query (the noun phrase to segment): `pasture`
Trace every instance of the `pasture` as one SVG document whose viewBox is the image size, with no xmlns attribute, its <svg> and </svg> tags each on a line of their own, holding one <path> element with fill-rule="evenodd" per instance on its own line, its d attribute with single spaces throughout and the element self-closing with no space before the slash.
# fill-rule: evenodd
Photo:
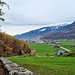
<svg viewBox="0 0 75 75">
<path fill-rule="evenodd" d="M 75 41 L 62 41 L 61 44 L 64 45 L 75 45 Z"/>
<path fill-rule="evenodd" d="M 53 49 L 52 44 L 47 44 L 35 43 L 31 43 L 30 46 L 31 49 L 36 50 L 38 56 L 46 56 L 46 54 L 49 54 L 51 56 L 55 54 L 53 53 L 57 50 L 60 50 L 60 48 L 54 48 Z"/>
<path fill-rule="evenodd" d="M 26 68 L 32 71 L 33 72 L 37 73 L 41 75 L 75 75 L 75 66 L 74 68 L 75 64 L 75 57 L 42 57 L 47 55 L 45 54 L 49 54 L 50 56 L 54 55 L 54 51 L 58 50 L 59 49 L 61 48 L 52 48 L 52 45 L 50 44 L 43 44 L 35 43 L 31 43 L 30 45 L 30 49 L 31 48 L 36 50 L 38 56 L 33 57 L 35 56 L 32 57 L 23 55 L 24 56 L 19 56 L 15 58 L 12 57 L 8 59 L 11 60 L 13 62 L 14 62 L 24 67 L 25 68 Z M 65 43 L 64 41 L 61 45 L 67 45 L 66 41 Z M 74 43 L 70 42 L 70 45 Z M 69 44 L 69 42 L 67 43 Z M 39 56 L 41 57 L 38 57 Z"/>
<path fill-rule="evenodd" d="M 65 41 L 60 44 L 60 45 L 70 50 L 75 50 L 75 48 L 72 47 L 72 45 L 75 45 L 75 41 Z"/>
<path fill-rule="evenodd" d="M 44 57 L 29 57 L 19 56 L 21 57 L 14 58 L 10 58 L 10 60 L 22 66 L 23 67 L 28 69 L 32 71 L 33 72 L 37 73 L 41 75 L 75 75 L 75 66 L 74 68 L 75 64 L 75 57 L 54 57 L 52 58 L 48 57 L 50 58 Z"/>
</svg>

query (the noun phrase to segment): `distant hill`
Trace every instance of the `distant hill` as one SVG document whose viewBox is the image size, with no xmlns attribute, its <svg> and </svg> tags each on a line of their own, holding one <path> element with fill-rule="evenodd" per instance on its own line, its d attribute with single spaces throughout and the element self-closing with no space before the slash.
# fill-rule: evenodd
<svg viewBox="0 0 75 75">
<path fill-rule="evenodd" d="M 74 23 L 64 26 L 60 27 L 62 26 L 59 26 L 57 31 L 56 32 L 50 33 L 41 38 L 41 40 L 53 40 L 66 39 L 70 40 L 71 39 L 75 39 L 75 22 L 72 22 Z"/>
<path fill-rule="evenodd" d="M 52 26 L 45 27 L 34 30 L 26 33 L 24 33 L 20 35 L 16 35 L 13 37 L 15 37 L 22 40 L 37 40 L 41 39 L 39 38 L 44 39 L 45 35 L 59 31 L 63 31 L 62 30 L 67 28 L 67 25 L 70 25 L 67 23 L 59 23 L 61 24 L 56 24 Z M 41 38 L 42 37 L 44 38 Z"/>
<path fill-rule="evenodd" d="M 24 33 L 20 35 L 16 35 L 13 37 L 15 37 L 22 40 L 36 40 L 40 38 L 42 38 L 40 37 L 50 32 L 51 31 L 52 31 L 51 27 L 44 27 L 39 29 L 38 29 L 25 33 Z"/>
</svg>

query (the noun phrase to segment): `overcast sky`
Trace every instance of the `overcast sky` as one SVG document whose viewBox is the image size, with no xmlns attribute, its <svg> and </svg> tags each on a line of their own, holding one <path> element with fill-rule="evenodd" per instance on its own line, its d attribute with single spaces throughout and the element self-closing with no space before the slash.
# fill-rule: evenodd
<svg viewBox="0 0 75 75">
<path fill-rule="evenodd" d="M 7 33 L 12 35 L 19 34 L 32 30 L 48 25 L 56 23 L 63 22 L 71 21 L 75 20 L 75 0 L 5 0 L 3 1 L 7 2 L 7 5 L 8 3 L 10 7 L 10 11 L 6 6 L 3 7 L 3 11 L 6 13 L 3 17 L 6 19 L 4 23 L 2 22 L 1 21 L 2 29 L 1 27 L 2 31 L 3 31 Z"/>
</svg>

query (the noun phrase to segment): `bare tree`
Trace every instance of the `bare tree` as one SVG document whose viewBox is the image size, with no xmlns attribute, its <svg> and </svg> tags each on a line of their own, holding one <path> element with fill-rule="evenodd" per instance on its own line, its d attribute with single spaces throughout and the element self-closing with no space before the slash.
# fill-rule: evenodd
<svg viewBox="0 0 75 75">
<path fill-rule="evenodd" d="M 7 3 L 1 0 L 0 1 L 0 22 L 5 20 L 2 16 L 6 13 L 2 12 L 2 8 L 5 4 L 8 8 L 9 10 L 9 5 L 7 5 Z M 1 27 L 1 24 L 0 26 Z M 1 32 L 1 29 L 0 30 Z"/>
<path fill-rule="evenodd" d="M 5 4 L 8 8 L 9 10 L 9 5 L 7 5 L 7 3 L 1 0 L 0 1 L 0 21 L 4 21 L 5 20 L 2 16 L 6 13 L 2 12 L 2 8 Z"/>
</svg>

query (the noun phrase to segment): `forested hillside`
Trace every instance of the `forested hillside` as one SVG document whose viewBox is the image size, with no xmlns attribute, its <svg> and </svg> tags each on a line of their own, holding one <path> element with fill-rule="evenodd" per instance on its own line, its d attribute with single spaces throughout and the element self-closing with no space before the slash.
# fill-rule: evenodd
<svg viewBox="0 0 75 75">
<path fill-rule="evenodd" d="M 3 32 L 0 32 L 0 58 L 2 56 L 6 56 L 19 55 L 26 53 L 28 53 L 32 50 L 29 49 L 28 43 L 24 42 L 26 41 L 18 40 L 18 39 L 11 36 Z"/>
</svg>

